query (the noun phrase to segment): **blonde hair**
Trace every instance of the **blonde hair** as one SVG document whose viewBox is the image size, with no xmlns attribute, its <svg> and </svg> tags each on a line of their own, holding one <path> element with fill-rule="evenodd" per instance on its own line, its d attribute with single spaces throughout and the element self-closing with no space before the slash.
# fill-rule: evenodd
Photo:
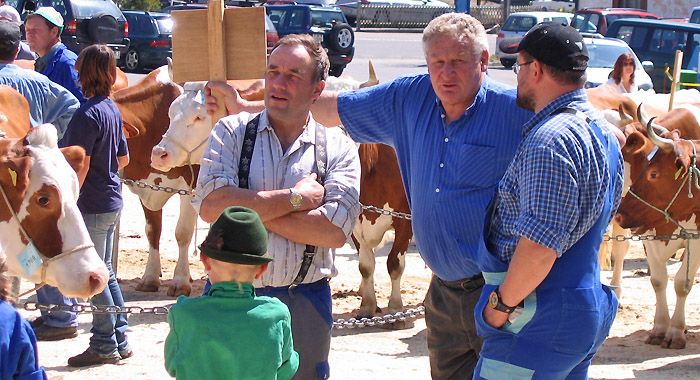
<svg viewBox="0 0 700 380">
<path fill-rule="evenodd" d="M 481 57 L 483 52 L 488 50 L 488 43 L 485 29 L 479 20 L 469 15 L 462 13 L 446 13 L 432 20 L 424 30 L 422 40 L 424 52 L 427 52 L 427 46 L 435 36 L 450 36 L 456 38 L 463 36 L 466 41 L 472 48 L 472 53 L 478 62 Z"/>
</svg>

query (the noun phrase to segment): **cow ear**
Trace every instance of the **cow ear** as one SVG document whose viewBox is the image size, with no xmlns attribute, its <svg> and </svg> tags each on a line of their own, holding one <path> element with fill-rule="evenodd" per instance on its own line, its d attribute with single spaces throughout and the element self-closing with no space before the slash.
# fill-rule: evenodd
<svg viewBox="0 0 700 380">
<path fill-rule="evenodd" d="M 624 149 L 626 153 L 632 152 L 636 152 L 641 149 L 642 149 L 647 139 L 640 133 L 635 131 L 627 136 L 625 145 Z"/>
<path fill-rule="evenodd" d="M 69 164 L 76 173 L 80 171 L 84 167 L 85 151 L 83 147 L 77 146 L 68 146 L 60 149 Z"/>
<path fill-rule="evenodd" d="M 124 122 L 123 127 L 124 134 L 127 139 L 135 137 L 139 135 L 139 130 L 131 124 Z"/>
<path fill-rule="evenodd" d="M 22 194 L 26 191 L 29 173 L 31 166 L 31 156 L 23 156 L 7 159 L 1 162 L 0 163 L 0 177 L 4 186 L 14 189 L 15 192 Z"/>
</svg>

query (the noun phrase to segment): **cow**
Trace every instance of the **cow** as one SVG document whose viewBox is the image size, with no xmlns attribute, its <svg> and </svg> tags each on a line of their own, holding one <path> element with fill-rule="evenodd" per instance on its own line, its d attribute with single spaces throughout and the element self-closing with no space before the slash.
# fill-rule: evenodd
<svg viewBox="0 0 700 380">
<path fill-rule="evenodd" d="M 387 266 L 392 282 L 392 291 L 387 312 L 392 313 L 403 310 L 400 291 L 400 281 L 405 265 L 405 255 L 412 236 L 412 232 L 410 220 L 398 217 L 392 217 L 367 210 L 363 210 L 352 237 L 360 256 L 360 271 L 363 277 L 361 286 L 362 300 L 358 316 L 366 317 L 374 315 L 378 311 L 374 289 L 375 249 L 381 242 L 386 232 L 393 228 L 395 232 L 395 239 L 387 260 Z M 185 83 L 185 93 L 173 102 L 170 109 L 171 125 L 161 141 L 153 150 L 151 159 L 153 168 L 165 171 L 171 168 L 198 163 L 212 128 L 211 119 L 201 101 L 204 82 Z M 378 144 L 360 144 L 359 149 L 362 173 L 360 203 L 405 213 L 410 213 L 399 171 L 396 155 L 392 148 Z M 350 90 L 368 86 L 378 83 L 371 61 L 369 80 L 363 83 L 347 78 L 339 78 L 329 77 L 326 83 L 326 89 L 334 91 Z M 241 97 L 251 100 L 262 99 L 262 92 L 250 90 L 264 87 L 263 83 L 256 84 L 228 82 L 238 89 Z"/>
<path fill-rule="evenodd" d="M 700 193 L 692 177 L 699 174 L 695 165 L 695 157 L 699 140 L 682 140 L 678 129 L 673 127 L 693 128 L 689 134 L 697 136 L 699 132 L 700 109 L 681 109 L 672 111 L 664 118 L 659 118 L 658 124 L 674 131 L 664 133 L 662 138 L 657 135 L 651 121 L 647 122 L 646 137 L 642 134 L 630 134 L 628 148 L 639 156 L 652 157 L 640 170 L 632 170 L 634 174 L 638 173 L 619 207 L 615 220 L 624 228 L 633 228 L 635 233 L 641 234 L 648 231 L 655 235 L 665 235 L 678 234 L 687 229 L 696 230 L 700 227 L 697 219 L 698 203 L 691 197 Z M 645 243 L 652 284 L 656 295 L 656 310 L 653 327 L 645 343 L 659 345 L 665 348 L 682 349 L 686 346 L 685 301 L 692 287 L 694 277 L 700 265 L 700 258 L 697 254 L 700 249 L 699 239 L 679 240 L 667 239 Z M 677 298 L 676 307 L 670 319 L 666 296 L 668 276 L 665 264 L 681 247 L 685 249 L 681 266 L 675 277 L 674 286 Z M 649 142 L 659 148 L 653 152 Z"/>
<path fill-rule="evenodd" d="M 35 283 L 56 286 L 65 296 L 87 298 L 101 292 L 107 284 L 109 274 L 105 264 L 98 256 L 76 204 L 79 193 L 79 186 L 76 172 L 82 165 L 85 153 L 81 147 L 58 148 L 56 127 L 46 124 L 30 129 L 28 103 L 21 94 L 6 86 L 0 86 L 0 113 L 6 121 L 0 123 L 0 129 L 6 134 L 0 141 L 0 219 L 0 244 L 7 258 L 6 262 L 9 275 L 25 278 Z M 6 128 L 15 118 L 25 124 L 18 129 Z"/>
</svg>

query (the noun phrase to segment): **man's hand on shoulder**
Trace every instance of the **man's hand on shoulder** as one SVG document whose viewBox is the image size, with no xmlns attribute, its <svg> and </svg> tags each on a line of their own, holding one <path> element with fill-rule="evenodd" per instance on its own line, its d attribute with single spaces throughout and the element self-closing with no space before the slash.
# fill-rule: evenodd
<svg viewBox="0 0 700 380">
<path fill-rule="evenodd" d="M 302 195 L 302 204 L 299 210 L 307 210 L 314 209 L 320 206 L 324 202 L 325 189 L 321 184 L 317 182 L 317 173 L 313 173 L 305 177 L 295 184 L 294 188 Z"/>
</svg>

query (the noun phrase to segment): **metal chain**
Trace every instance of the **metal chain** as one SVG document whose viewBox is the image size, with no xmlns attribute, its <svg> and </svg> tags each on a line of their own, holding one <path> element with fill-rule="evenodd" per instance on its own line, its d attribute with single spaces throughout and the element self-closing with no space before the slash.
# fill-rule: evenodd
<svg viewBox="0 0 700 380">
<path fill-rule="evenodd" d="M 95 306 L 87 304 L 76 304 L 72 306 L 64 305 L 45 305 L 34 302 L 27 302 L 22 304 L 24 310 L 31 311 L 70 311 L 76 313 L 112 314 L 144 314 L 167 315 L 169 311 L 169 308 L 164 306 L 146 307 L 136 306 L 125 306 L 103 305 Z"/>
<path fill-rule="evenodd" d="M 193 190 L 178 189 L 171 187 L 163 186 L 136 181 L 129 179 L 121 179 L 121 182 L 129 186 L 135 186 L 139 188 L 148 188 L 155 191 L 163 191 L 167 193 L 177 194 L 182 195 L 195 195 Z"/>
<path fill-rule="evenodd" d="M 339 319 L 333 322 L 333 328 L 340 329 L 348 328 L 348 329 L 368 327 L 372 327 L 382 325 L 389 323 L 394 323 L 398 321 L 404 321 L 408 319 L 416 318 L 425 314 L 425 307 L 421 305 L 416 308 L 410 308 L 404 311 L 385 315 L 381 317 L 377 316 L 370 318 L 359 318 L 361 319 L 351 318 L 347 320 Z"/>
<path fill-rule="evenodd" d="M 404 219 L 411 220 L 411 214 L 404 213 L 400 212 L 387 210 L 383 209 L 373 206 L 368 206 L 361 204 L 360 204 L 363 210 L 364 210 L 390 216 Z"/>
<path fill-rule="evenodd" d="M 621 242 L 626 240 L 639 241 L 669 240 L 694 239 L 700 239 L 700 232 L 689 232 L 692 231 L 698 231 L 696 230 L 687 230 L 683 229 L 680 233 L 676 234 L 666 235 L 618 235 L 614 236 L 606 235 L 603 236 L 603 241 L 619 241 Z"/>
</svg>

